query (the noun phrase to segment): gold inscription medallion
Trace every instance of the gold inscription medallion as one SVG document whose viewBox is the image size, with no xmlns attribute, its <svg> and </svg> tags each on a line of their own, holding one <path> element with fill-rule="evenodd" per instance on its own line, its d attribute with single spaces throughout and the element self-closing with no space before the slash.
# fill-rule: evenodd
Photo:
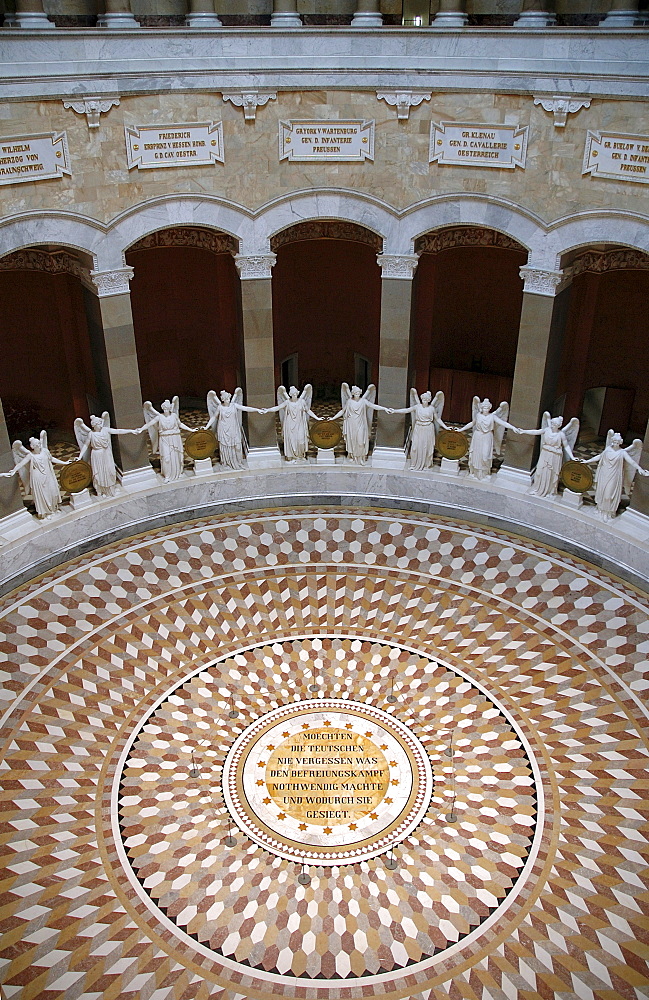
<svg viewBox="0 0 649 1000">
<path fill-rule="evenodd" d="M 73 493 L 77 493 L 88 487 L 92 482 L 92 471 L 90 465 L 86 462 L 82 460 L 77 460 L 67 465 L 61 469 L 60 476 L 60 484 L 62 489 L 67 492 Z"/>
<path fill-rule="evenodd" d="M 458 431 L 452 430 L 442 430 L 437 437 L 436 446 L 442 457 L 452 460 L 459 460 L 467 453 L 469 445 L 466 435 Z"/>
<path fill-rule="evenodd" d="M 342 430 L 340 426 L 336 421 L 328 420 L 322 420 L 313 424 L 310 429 L 310 439 L 317 448 L 326 450 L 335 448 L 342 441 Z"/>
<path fill-rule="evenodd" d="M 189 434 L 185 441 L 185 450 L 188 456 L 194 460 L 198 460 L 212 457 L 215 453 L 217 446 L 217 439 L 211 430 L 199 429 Z"/>
<path fill-rule="evenodd" d="M 560 475 L 561 481 L 566 488 L 575 493 L 584 493 L 593 487 L 594 478 L 590 467 L 584 463 L 579 461 L 568 461 L 563 464 Z"/>
<path fill-rule="evenodd" d="M 358 732 L 323 727 L 299 733 L 285 740 L 272 752 L 267 765 L 265 779 L 269 794 L 278 807 L 290 816 L 313 825 L 325 827 L 357 821 L 377 809 L 388 791 L 390 779 L 390 771 L 384 754 L 368 737 Z"/>
</svg>

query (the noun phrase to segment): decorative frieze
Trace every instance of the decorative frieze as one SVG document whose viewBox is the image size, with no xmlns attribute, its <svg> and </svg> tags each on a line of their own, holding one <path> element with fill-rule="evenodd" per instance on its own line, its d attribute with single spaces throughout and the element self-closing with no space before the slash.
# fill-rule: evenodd
<svg viewBox="0 0 649 1000">
<path fill-rule="evenodd" d="M 506 169 L 525 168 L 528 134 L 528 127 L 504 124 L 445 122 L 431 122 L 429 161 L 444 165 L 450 165 Z"/>
<path fill-rule="evenodd" d="M 630 135 L 619 133 L 588 131 L 584 155 L 582 174 L 638 183 L 649 183 L 649 136 Z"/>
<path fill-rule="evenodd" d="M 419 254 L 406 254 L 402 255 L 390 254 L 378 254 L 377 261 L 381 269 L 381 274 L 382 278 L 398 279 L 412 280 L 418 263 L 419 258 Z"/>
<path fill-rule="evenodd" d="M 161 247 L 191 247 L 207 250 L 215 254 L 228 253 L 235 254 L 238 249 L 238 240 L 228 234 L 216 232 L 210 230 L 192 227 L 171 227 L 148 234 L 139 240 L 129 248 L 129 252 Z"/>
<path fill-rule="evenodd" d="M 350 162 L 361 162 L 374 157 L 374 136 L 375 122 L 363 120 L 305 120 L 279 121 L 279 160 L 302 162 L 325 161 Z"/>
<path fill-rule="evenodd" d="M 217 162 L 224 163 L 222 122 L 208 122 L 206 123 L 179 123 L 164 125 L 126 126 L 125 131 L 128 169 L 151 169 L 184 166 L 209 166 Z"/>
<path fill-rule="evenodd" d="M 66 133 L 49 132 L 22 136 L 16 136 L 0 139 L 0 185 L 46 180 L 60 178 L 64 175 L 71 175 L 69 152 Z"/>
<path fill-rule="evenodd" d="M 276 255 L 273 253 L 262 253 L 250 255 L 240 254 L 235 255 L 235 262 L 241 279 L 271 279 L 272 269 L 276 261 Z"/>
<path fill-rule="evenodd" d="M 40 271 L 52 274 L 71 274 L 85 282 L 89 282 L 89 271 L 80 261 L 67 251 L 63 250 L 50 252 L 39 249 L 23 249 L 12 253 L 0 258 L 0 270 L 4 271 L 13 270 L 21 270 Z"/>
<path fill-rule="evenodd" d="M 91 271 L 90 275 L 97 291 L 97 295 L 101 298 L 115 295 L 128 294 L 130 289 L 129 287 L 134 271 L 132 267 L 128 266 L 108 271 Z"/>
<path fill-rule="evenodd" d="M 583 108 L 589 108 L 591 103 L 591 98 L 585 97 L 576 97 L 564 95 L 558 95 L 550 96 L 542 95 L 534 97 L 534 105 L 540 105 L 545 111 L 553 114 L 554 118 L 554 126 L 557 128 L 565 127 L 567 120 L 567 115 L 576 113 Z"/>
<path fill-rule="evenodd" d="M 270 100 L 276 100 L 277 95 L 277 91 L 242 90 L 240 91 L 226 91 L 222 92 L 222 97 L 224 101 L 229 101 L 235 106 L 243 109 L 245 121 L 255 121 L 257 108 L 265 106 Z"/>
<path fill-rule="evenodd" d="M 325 220 L 319 219 L 297 223 L 281 231 L 271 238 L 271 246 L 274 252 L 284 244 L 301 241 L 317 239 L 327 239 L 350 240 L 366 244 L 374 248 L 378 253 L 382 249 L 383 241 L 381 237 L 364 227 L 355 223 L 341 220 Z"/>
<path fill-rule="evenodd" d="M 588 251 L 580 255 L 572 264 L 569 269 L 572 276 L 585 272 L 602 273 L 614 270 L 649 270 L 649 254 L 631 248 L 625 248 L 606 251 Z"/>
<path fill-rule="evenodd" d="M 378 100 L 384 100 L 388 105 L 396 108 L 397 115 L 397 119 L 404 120 L 408 120 L 411 108 L 419 106 L 424 100 L 429 101 L 432 95 L 432 91 L 419 91 L 408 89 L 409 90 L 387 91 L 381 91 L 376 94 Z"/>
<path fill-rule="evenodd" d="M 511 249 L 526 252 L 526 248 L 510 236 L 492 229 L 475 226 L 459 226 L 444 229 L 422 235 L 415 240 L 414 248 L 417 253 L 437 253 L 443 250 L 459 247 L 497 247 L 503 249 Z"/>
<path fill-rule="evenodd" d="M 90 98 L 82 100 L 65 100 L 63 103 L 65 109 L 71 109 L 78 114 L 85 114 L 87 122 L 89 128 L 98 128 L 100 124 L 100 115 L 109 112 L 112 107 L 120 105 L 120 99 L 116 98 Z"/>
<path fill-rule="evenodd" d="M 524 292 L 553 297 L 561 291 L 563 286 L 569 282 L 570 276 L 567 272 L 544 270 L 528 266 L 523 266 L 518 270 L 524 282 Z"/>
</svg>

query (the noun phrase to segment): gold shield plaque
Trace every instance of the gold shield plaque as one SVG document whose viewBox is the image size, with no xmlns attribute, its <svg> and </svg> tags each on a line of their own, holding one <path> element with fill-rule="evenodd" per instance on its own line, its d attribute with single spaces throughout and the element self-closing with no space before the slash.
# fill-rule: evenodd
<svg viewBox="0 0 649 1000">
<path fill-rule="evenodd" d="M 594 480 L 593 474 L 589 466 L 582 462 L 570 460 L 564 463 L 561 470 L 560 479 L 564 486 L 572 492 L 579 493 L 585 493 L 592 487 Z"/>
<path fill-rule="evenodd" d="M 436 445 L 437 449 L 444 458 L 452 460 L 459 460 L 467 453 L 469 445 L 466 435 L 458 431 L 452 430 L 442 430 L 437 438 Z"/>
<path fill-rule="evenodd" d="M 189 434 L 185 441 L 185 450 L 188 456 L 195 460 L 210 458 L 215 454 L 217 443 L 216 437 L 211 430 L 199 429 Z"/>
<path fill-rule="evenodd" d="M 335 448 L 342 441 L 342 431 L 340 426 L 336 421 L 328 420 L 322 420 L 313 424 L 310 429 L 310 439 L 317 448 L 326 450 Z"/>
<path fill-rule="evenodd" d="M 90 465 L 86 462 L 82 460 L 77 460 L 67 465 L 61 469 L 60 476 L 60 485 L 63 490 L 70 493 L 77 493 L 88 487 L 92 481 L 92 471 Z"/>
</svg>

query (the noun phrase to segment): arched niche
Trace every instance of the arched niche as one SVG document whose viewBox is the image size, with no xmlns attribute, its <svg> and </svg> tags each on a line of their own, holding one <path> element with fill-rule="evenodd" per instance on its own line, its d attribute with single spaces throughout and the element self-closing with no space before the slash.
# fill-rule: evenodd
<svg viewBox="0 0 649 1000">
<path fill-rule="evenodd" d="M 233 256 L 237 249 L 237 241 L 230 235 L 196 227 L 180 226 L 156 231 L 138 240 L 126 252 L 126 261 L 134 270 L 131 286 L 131 300 L 138 361 L 143 397 L 155 402 L 177 394 L 185 405 L 203 405 L 208 389 L 234 389 L 242 380 L 240 288 Z"/>
<path fill-rule="evenodd" d="M 53 440 L 73 440 L 73 422 L 77 415 L 88 421 L 90 412 L 100 412 L 97 388 L 99 376 L 89 339 L 85 297 L 93 293 L 88 290 L 91 257 L 77 250 L 49 245 L 21 249 L 0 258 L 0 314 L 2 321 L 3 364 L 0 370 L 0 394 L 10 437 L 24 439 L 45 427 Z"/>
<path fill-rule="evenodd" d="M 377 234 L 353 222 L 338 220 L 313 220 L 288 227 L 271 238 L 271 247 L 278 257 L 273 270 L 273 324 L 277 382 L 313 383 L 316 399 L 338 399 L 341 381 L 358 382 L 363 389 L 368 381 L 375 381 L 378 375 L 381 277 L 376 258 L 382 247 L 382 240 Z"/>
<path fill-rule="evenodd" d="M 603 437 L 611 426 L 625 435 L 643 437 L 649 420 L 649 338 L 647 334 L 647 317 L 649 313 L 649 254 L 637 249 L 597 243 L 588 247 L 580 247 L 563 255 L 561 266 L 571 277 L 566 325 L 557 389 L 556 410 L 568 418 L 578 416 L 582 423 L 582 441 L 592 437 Z"/>
<path fill-rule="evenodd" d="M 422 235 L 415 242 L 415 250 L 420 256 L 414 281 L 413 296 L 412 380 L 419 391 L 443 389 L 447 400 L 445 415 L 449 420 L 462 421 L 470 419 L 472 396 L 476 394 L 497 400 L 510 399 L 519 330 L 523 285 L 519 270 L 527 261 L 527 250 L 512 237 L 489 228 L 473 226 L 455 226 Z"/>
</svg>

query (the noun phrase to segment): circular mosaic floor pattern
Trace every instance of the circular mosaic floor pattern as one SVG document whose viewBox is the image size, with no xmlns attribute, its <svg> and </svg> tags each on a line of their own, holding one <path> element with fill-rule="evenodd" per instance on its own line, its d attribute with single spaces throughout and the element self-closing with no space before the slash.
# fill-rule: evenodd
<svg viewBox="0 0 649 1000">
<path fill-rule="evenodd" d="M 649 610 L 645 596 L 583 561 L 502 531 L 400 510 L 316 507 L 236 513 L 168 527 L 105 547 L 46 574 L 0 602 L 2 696 L 0 978 L 6 1000 L 360 1000 L 527 1000 L 531 997 L 642 1000 L 649 988 L 644 936 L 649 914 L 646 856 L 649 844 L 647 713 Z M 311 700 L 343 700 L 375 708 L 404 724 L 422 743 L 436 780 L 427 814 L 395 849 L 398 867 L 391 871 L 384 856 L 340 866 L 310 865 L 308 886 L 297 883 L 300 867 L 252 841 L 230 820 L 221 795 L 222 764 L 244 730 L 280 708 Z M 146 718 L 160 710 L 166 734 L 147 732 Z M 455 772 L 457 822 L 448 822 Z M 390 746 L 366 737 L 391 764 Z"/>
</svg>

